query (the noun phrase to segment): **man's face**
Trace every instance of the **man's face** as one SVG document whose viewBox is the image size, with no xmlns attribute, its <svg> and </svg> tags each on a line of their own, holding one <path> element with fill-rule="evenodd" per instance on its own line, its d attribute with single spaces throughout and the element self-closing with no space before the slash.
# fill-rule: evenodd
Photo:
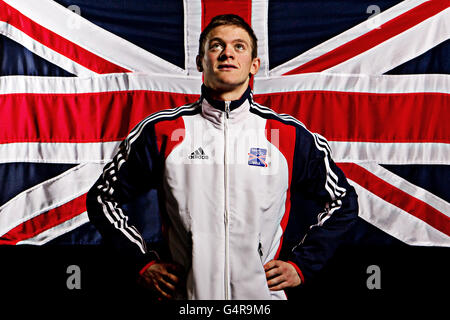
<svg viewBox="0 0 450 320">
<path fill-rule="evenodd" d="M 212 89 L 220 92 L 245 91 L 248 85 L 249 79 L 249 74 L 256 74 L 260 66 L 260 62 L 259 58 L 252 58 L 252 49 L 250 35 L 243 29 L 236 26 L 223 25 L 215 28 L 208 34 L 205 44 L 205 53 L 203 57 L 197 57 L 200 61 L 203 71 L 205 85 Z"/>
</svg>

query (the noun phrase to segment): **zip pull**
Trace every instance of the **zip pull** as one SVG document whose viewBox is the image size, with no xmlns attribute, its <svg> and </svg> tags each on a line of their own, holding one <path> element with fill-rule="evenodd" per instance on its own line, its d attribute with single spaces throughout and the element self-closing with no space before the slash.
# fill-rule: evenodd
<svg viewBox="0 0 450 320">
<path fill-rule="evenodd" d="M 230 104 L 231 102 L 229 101 L 225 101 L 225 110 L 227 119 L 229 119 L 230 108 Z"/>
<path fill-rule="evenodd" d="M 263 256 L 262 245 L 260 241 L 258 247 L 258 252 L 261 258 Z"/>
<path fill-rule="evenodd" d="M 261 239 L 261 233 L 259 233 L 258 236 L 258 252 L 262 260 L 263 254 Z"/>
</svg>

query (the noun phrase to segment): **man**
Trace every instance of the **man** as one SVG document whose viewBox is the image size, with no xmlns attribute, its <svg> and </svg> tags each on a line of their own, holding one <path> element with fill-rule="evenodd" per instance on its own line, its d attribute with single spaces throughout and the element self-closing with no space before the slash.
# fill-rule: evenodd
<svg viewBox="0 0 450 320">
<path fill-rule="evenodd" d="M 257 56 L 257 42 L 253 31 L 243 19 L 234 15 L 222 15 L 214 18 L 201 34 L 197 65 L 204 78 L 201 98 L 193 104 L 155 113 L 138 124 L 120 146 L 119 151 L 88 194 L 87 204 L 89 217 L 105 239 L 121 247 L 140 270 L 141 281 L 163 298 L 214 299 L 286 299 L 285 289 L 297 286 L 314 275 L 333 253 L 342 236 L 354 222 L 358 209 L 355 191 L 330 158 L 330 150 L 324 138 L 310 132 L 297 120 L 287 115 L 280 115 L 253 102 L 249 79 L 258 72 L 260 60 Z M 162 259 L 162 253 L 146 247 L 145 241 L 135 226 L 129 224 L 123 205 L 149 189 L 156 189 L 160 200 L 164 239 L 169 249 L 166 260 Z M 282 261 L 279 255 L 289 226 L 301 241 L 291 248 Z M 321 210 L 310 212 L 299 199 L 306 199 L 318 206 Z M 304 221 L 297 231 L 292 221 Z"/>
</svg>

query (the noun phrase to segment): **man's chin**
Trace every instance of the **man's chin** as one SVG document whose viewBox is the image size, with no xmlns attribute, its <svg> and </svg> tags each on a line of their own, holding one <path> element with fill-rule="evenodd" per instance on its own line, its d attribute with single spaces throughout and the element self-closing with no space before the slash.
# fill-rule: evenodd
<svg viewBox="0 0 450 320">
<path fill-rule="evenodd" d="M 242 81 L 225 79 L 219 79 L 221 80 L 217 81 L 216 86 L 217 90 L 224 91 L 231 91 L 243 86 L 247 87 L 247 80 Z"/>
</svg>

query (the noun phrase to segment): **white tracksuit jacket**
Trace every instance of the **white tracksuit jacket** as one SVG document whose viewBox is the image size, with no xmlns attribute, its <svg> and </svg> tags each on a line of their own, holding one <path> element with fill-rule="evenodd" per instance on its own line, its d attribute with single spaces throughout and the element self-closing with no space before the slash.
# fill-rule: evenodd
<svg viewBox="0 0 450 320">
<path fill-rule="evenodd" d="M 135 197 L 151 189 L 156 189 L 162 204 L 159 210 L 162 217 L 165 238 L 171 259 L 185 267 L 187 292 L 179 298 L 196 299 L 286 299 L 285 291 L 269 291 L 263 265 L 273 259 L 283 259 L 292 262 L 304 282 L 321 268 L 332 254 L 342 236 L 354 222 L 358 209 L 355 191 L 347 182 L 344 175 L 330 159 L 330 150 L 324 138 L 310 132 L 297 120 L 287 115 L 280 115 L 254 102 L 249 87 L 241 99 L 229 102 L 210 99 L 207 87 L 202 86 L 202 96 L 196 103 L 152 114 L 137 125 L 122 143 L 116 156 L 105 168 L 103 173 L 88 194 L 87 204 L 89 217 L 105 239 L 132 253 L 139 268 L 162 255 L 149 248 L 141 234 L 140 226 L 130 225 L 123 205 Z M 314 205 L 315 211 L 304 205 L 304 198 Z M 282 246 L 288 246 L 287 255 L 282 256 Z"/>
</svg>

